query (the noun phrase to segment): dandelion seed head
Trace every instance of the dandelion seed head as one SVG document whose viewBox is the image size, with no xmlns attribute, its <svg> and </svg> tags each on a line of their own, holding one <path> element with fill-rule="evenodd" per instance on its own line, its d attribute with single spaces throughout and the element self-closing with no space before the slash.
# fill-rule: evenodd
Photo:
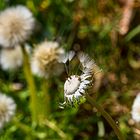
<svg viewBox="0 0 140 140">
<path fill-rule="evenodd" d="M 131 116 L 132 114 L 132 119 L 137 122 L 140 122 L 140 92 L 136 97 L 133 103 L 132 107 Z"/>
<path fill-rule="evenodd" d="M 77 75 L 73 75 L 68 78 L 65 82 L 64 87 L 64 95 L 65 99 L 66 99 L 70 102 L 72 102 L 74 97 L 76 100 L 77 98 L 77 100 L 86 93 L 86 89 L 90 86 L 89 85 L 91 82 L 88 78 L 91 76 L 84 74 L 79 76 Z"/>
<path fill-rule="evenodd" d="M 93 80 L 94 72 L 94 68 L 95 64 L 93 60 L 86 54 L 84 53 L 80 53 L 77 55 L 76 56 L 74 52 L 69 52 L 64 55 L 64 58 L 62 58 L 62 62 L 65 63 L 68 61 L 69 61 L 69 63 L 68 64 L 70 65 L 70 60 L 71 61 L 74 56 L 78 59 L 82 67 L 82 69 L 76 70 L 77 72 L 75 74 L 72 72 L 70 73 L 70 70 L 67 69 L 67 64 L 66 66 L 66 70 L 68 74 L 68 77 L 64 84 L 64 104 L 66 107 L 67 103 L 72 103 L 72 104 L 76 102 L 76 105 L 78 102 L 78 104 L 84 101 L 85 101 L 85 96 L 87 92 L 87 90 L 91 87 Z M 69 65 L 68 68 L 70 68 L 70 66 Z M 73 73 L 72 76 L 71 74 L 72 73 Z M 81 67 L 76 67 L 79 68 Z"/>
<path fill-rule="evenodd" d="M 3 70 L 14 70 L 18 68 L 22 65 L 23 61 L 23 57 L 21 47 L 19 46 L 12 48 L 4 48 L 1 50 L 0 59 L 0 63 Z"/>
<path fill-rule="evenodd" d="M 35 21 L 33 17 L 31 12 L 26 7 L 22 6 L 18 6 L 14 7 L 11 7 L 6 9 L 0 13 L 0 45 L 2 45 L 4 47 L 13 47 L 18 44 L 21 43 L 22 43 L 28 39 L 31 34 L 34 27 L 34 21 Z"/>
<path fill-rule="evenodd" d="M 34 51 L 32 60 L 31 64 L 32 72 L 37 75 L 43 77 L 48 77 L 52 75 L 60 75 L 58 74 L 62 73 L 63 69 L 63 65 L 58 62 L 59 58 L 64 52 L 64 50 L 58 46 L 60 45 L 56 42 L 48 41 L 46 41 L 42 43 L 37 46 Z"/>
<path fill-rule="evenodd" d="M 1 93 L 0 94 L 0 130 L 4 125 L 5 123 L 9 122 L 14 115 L 15 113 L 16 105 L 13 99 Z"/>
</svg>

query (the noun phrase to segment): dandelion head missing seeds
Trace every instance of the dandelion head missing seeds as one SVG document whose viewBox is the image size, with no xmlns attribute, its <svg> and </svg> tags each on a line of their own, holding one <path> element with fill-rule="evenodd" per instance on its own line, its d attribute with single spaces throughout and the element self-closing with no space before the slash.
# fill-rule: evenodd
<svg viewBox="0 0 140 140">
<path fill-rule="evenodd" d="M 63 65 L 58 62 L 59 61 L 59 57 L 64 53 L 64 50 L 61 48 L 60 48 L 58 43 L 56 42 L 48 41 L 44 41 L 35 48 L 34 51 L 31 63 L 31 68 L 33 73 L 41 77 L 46 77 L 46 78 L 50 77 L 54 75 L 58 75 L 62 73 L 63 69 Z"/>
<path fill-rule="evenodd" d="M 137 122 L 140 122 L 140 92 L 136 97 L 133 103 L 132 107 L 131 116 L 132 114 L 132 119 Z"/>
<path fill-rule="evenodd" d="M 3 127 L 5 123 L 9 122 L 14 115 L 15 113 L 16 105 L 13 99 L 12 98 L 5 95 L 1 93 L 0 94 L 0 129 Z"/>
<path fill-rule="evenodd" d="M 22 51 L 20 46 L 17 46 L 13 48 L 4 48 L 1 50 L 0 57 L 0 63 L 3 70 L 14 70 L 18 68 L 22 65 L 23 61 L 23 56 Z"/>
<path fill-rule="evenodd" d="M 88 56 L 87 54 L 83 53 L 79 54 L 81 55 L 77 54 L 79 55 L 75 58 L 78 58 L 80 63 L 82 66 L 81 70 L 80 68 L 81 73 L 80 74 L 76 74 L 76 73 L 72 75 L 68 76 L 68 77 L 64 84 L 64 98 L 65 102 L 64 102 L 65 104 L 68 100 L 69 103 L 73 103 L 75 101 L 73 100 L 78 100 L 85 96 L 87 89 L 92 85 L 93 75 L 92 71 L 94 66 L 95 66 L 95 64 L 93 60 L 89 57 Z M 65 63 L 68 61 L 70 62 L 73 58 L 75 54 L 76 53 L 70 52 L 65 55 L 65 57 L 63 57 L 62 62 Z"/>
<path fill-rule="evenodd" d="M 35 21 L 33 17 L 31 12 L 26 7 L 19 5 L 21 6 L 11 7 L 6 9 L 0 13 L 0 45 L 4 47 L 13 47 L 18 44 L 21 43 L 22 43 L 28 39 L 31 34 L 34 27 L 34 21 Z"/>
<path fill-rule="evenodd" d="M 69 101 L 70 103 L 71 101 L 72 103 L 73 99 L 78 99 L 86 93 L 86 89 L 88 88 L 91 83 L 91 81 L 87 79 L 91 76 L 89 75 L 84 74 L 79 76 L 77 75 L 73 75 L 68 78 L 65 82 L 64 87 L 64 95 L 65 99 Z"/>
</svg>

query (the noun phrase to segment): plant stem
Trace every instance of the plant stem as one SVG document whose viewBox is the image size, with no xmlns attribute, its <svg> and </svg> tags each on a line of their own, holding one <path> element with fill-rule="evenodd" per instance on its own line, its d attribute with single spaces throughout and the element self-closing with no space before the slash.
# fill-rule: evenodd
<svg viewBox="0 0 140 140">
<path fill-rule="evenodd" d="M 55 123 L 46 119 L 45 119 L 43 123 L 43 124 L 47 126 L 56 132 L 57 132 L 58 135 L 64 140 L 69 140 L 68 136 L 60 129 L 59 128 Z"/>
<path fill-rule="evenodd" d="M 97 109 L 107 121 L 113 129 L 119 140 L 124 140 L 124 139 L 116 124 L 110 115 L 98 104 L 97 104 L 95 100 L 93 99 L 88 95 L 86 95 L 87 101 L 92 105 L 96 107 Z"/>
<path fill-rule="evenodd" d="M 42 99 L 42 103 L 43 111 L 45 116 L 50 114 L 51 108 L 50 109 L 51 105 L 50 107 L 50 101 L 49 88 L 49 84 L 48 79 L 47 81 L 44 77 L 42 85 L 42 93 L 41 97 Z"/>
<path fill-rule="evenodd" d="M 30 68 L 29 59 L 28 55 L 24 46 L 23 44 L 22 47 L 21 46 L 23 53 L 24 63 L 23 67 L 24 73 L 28 86 L 30 93 L 30 106 L 32 118 L 32 122 L 35 123 L 36 123 L 38 122 L 37 111 L 38 113 L 37 109 L 38 105 L 37 107 L 37 97 L 35 85 L 34 79 Z"/>
</svg>

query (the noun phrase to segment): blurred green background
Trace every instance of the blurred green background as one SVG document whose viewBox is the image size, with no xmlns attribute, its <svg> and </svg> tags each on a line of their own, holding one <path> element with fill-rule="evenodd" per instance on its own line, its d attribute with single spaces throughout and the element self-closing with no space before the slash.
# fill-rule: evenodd
<svg viewBox="0 0 140 140">
<path fill-rule="evenodd" d="M 95 78 L 95 83 L 93 88 L 94 92 L 93 96 L 113 118 L 124 136 L 126 140 L 140 140 L 140 128 L 139 124 L 134 123 L 131 117 L 131 107 L 135 97 L 140 90 L 140 78 L 139 74 L 140 70 L 140 27 L 139 14 L 140 16 L 139 2 L 135 1 L 133 8 L 133 16 L 130 22 L 129 30 L 124 36 L 119 33 L 120 28 L 119 23 L 122 17 L 124 2 L 123 0 L 46 0 L 0 0 L 0 9 L 2 10 L 10 6 L 21 4 L 28 7 L 32 11 L 34 16 L 36 19 L 36 27 L 31 39 L 31 44 L 36 44 L 46 39 L 58 41 L 66 50 L 71 50 L 79 51 L 81 50 L 87 53 L 94 59 L 98 66 L 102 69 L 102 73 L 98 74 Z M 29 99 L 29 95 L 25 79 L 21 68 L 16 72 L 6 72 L 0 69 L 0 91 L 8 94 L 14 98 L 17 104 L 17 113 L 13 121 L 7 125 L 0 133 L 0 140 L 54 140 L 68 138 L 66 139 L 79 140 L 118 140 L 112 129 L 106 121 L 97 110 L 93 108 L 87 103 L 82 104 L 77 108 L 73 108 L 59 109 L 59 103 L 63 101 L 63 85 L 65 80 L 63 75 L 57 78 L 52 78 L 49 82 L 49 86 L 48 90 L 50 95 L 50 99 L 51 113 L 48 117 L 49 122 L 46 127 L 43 125 L 36 127 L 30 123 L 30 115 L 28 103 Z M 18 90 L 14 89 L 14 83 L 22 83 L 22 89 Z M 41 80 L 36 77 L 36 83 L 41 84 Z M 41 88 L 38 85 L 38 90 Z"/>
</svg>

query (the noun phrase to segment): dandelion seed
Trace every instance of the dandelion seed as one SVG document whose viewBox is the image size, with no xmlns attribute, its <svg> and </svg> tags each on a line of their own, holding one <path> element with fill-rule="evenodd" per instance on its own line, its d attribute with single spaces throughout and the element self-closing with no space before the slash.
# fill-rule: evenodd
<svg viewBox="0 0 140 140">
<path fill-rule="evenodd" d="M 23 61 L 23 57 L 21 47 L 19 46 L 12 48 L 4 48 L 1 50 L 0 59 L 0 63 L 3 70 L 14 70 L 18 68 L 22 65 Z"/>
<path fill-rule="evenodd" d="M 8 8 L 1 12 L 0 15 L 0 45 L 4 47 L 13 47 L 18 44 L 22 43 L 28 39 L 31 34 L 34 27 L 34 21 L 35 21 L 33 17 L 31 12 L 26 7 L 22 6 L 18 6 L 14 7 Z"/>
<path fill-rule="evenodd" d="M 132 108 L 131 114 L 134 121 L 139 122 L 140 122 L 140 92 L 136 97 L 133 103 Z"/>
<path fill-rule="evenodd" d="M 64 65 L 67 61 L 71 61 L 73 58 L 75 54 L 75 52 L 73 51 L 69 51 L 71 52 L 66 53 L 60 56 L 62 57 L 59 58 L 59 62 L 64 63 Z"/>
<path fill-rule="evenodd" d="M 83 69 L 82 69 L 84 73 L 93 73 L 93 69 L 95 65 L 95 62 L 86 54 L 81 52 L 81 53 L 78 54 L 78 56 L 79 60 L 82 65 Z"/>
<path fill-rule="evenodd" d="M 0 130 L 4 125 L 5 123 L 9 122 L 14 115 L 15 113 L 16 105 L 13 99 L 1 93 L 0 94 Z"/>
<path fill-rule="evenodd" d="M 50 77 L 54 75 L 58 75 L 62 73 L 63 69 L 63 65 L 58 62 L 59 59 L 62 54 L 64 54 L 64 50 L 61 48 L 60 48 L 58 43 L 56 42 L 48 41 L 46 41 L 42 43 L 37 46 L 34 51 L 31 63 L 31 68 L 33 73 L 41 77 L 46 77 L 46 78 Z"/>
</svg>

